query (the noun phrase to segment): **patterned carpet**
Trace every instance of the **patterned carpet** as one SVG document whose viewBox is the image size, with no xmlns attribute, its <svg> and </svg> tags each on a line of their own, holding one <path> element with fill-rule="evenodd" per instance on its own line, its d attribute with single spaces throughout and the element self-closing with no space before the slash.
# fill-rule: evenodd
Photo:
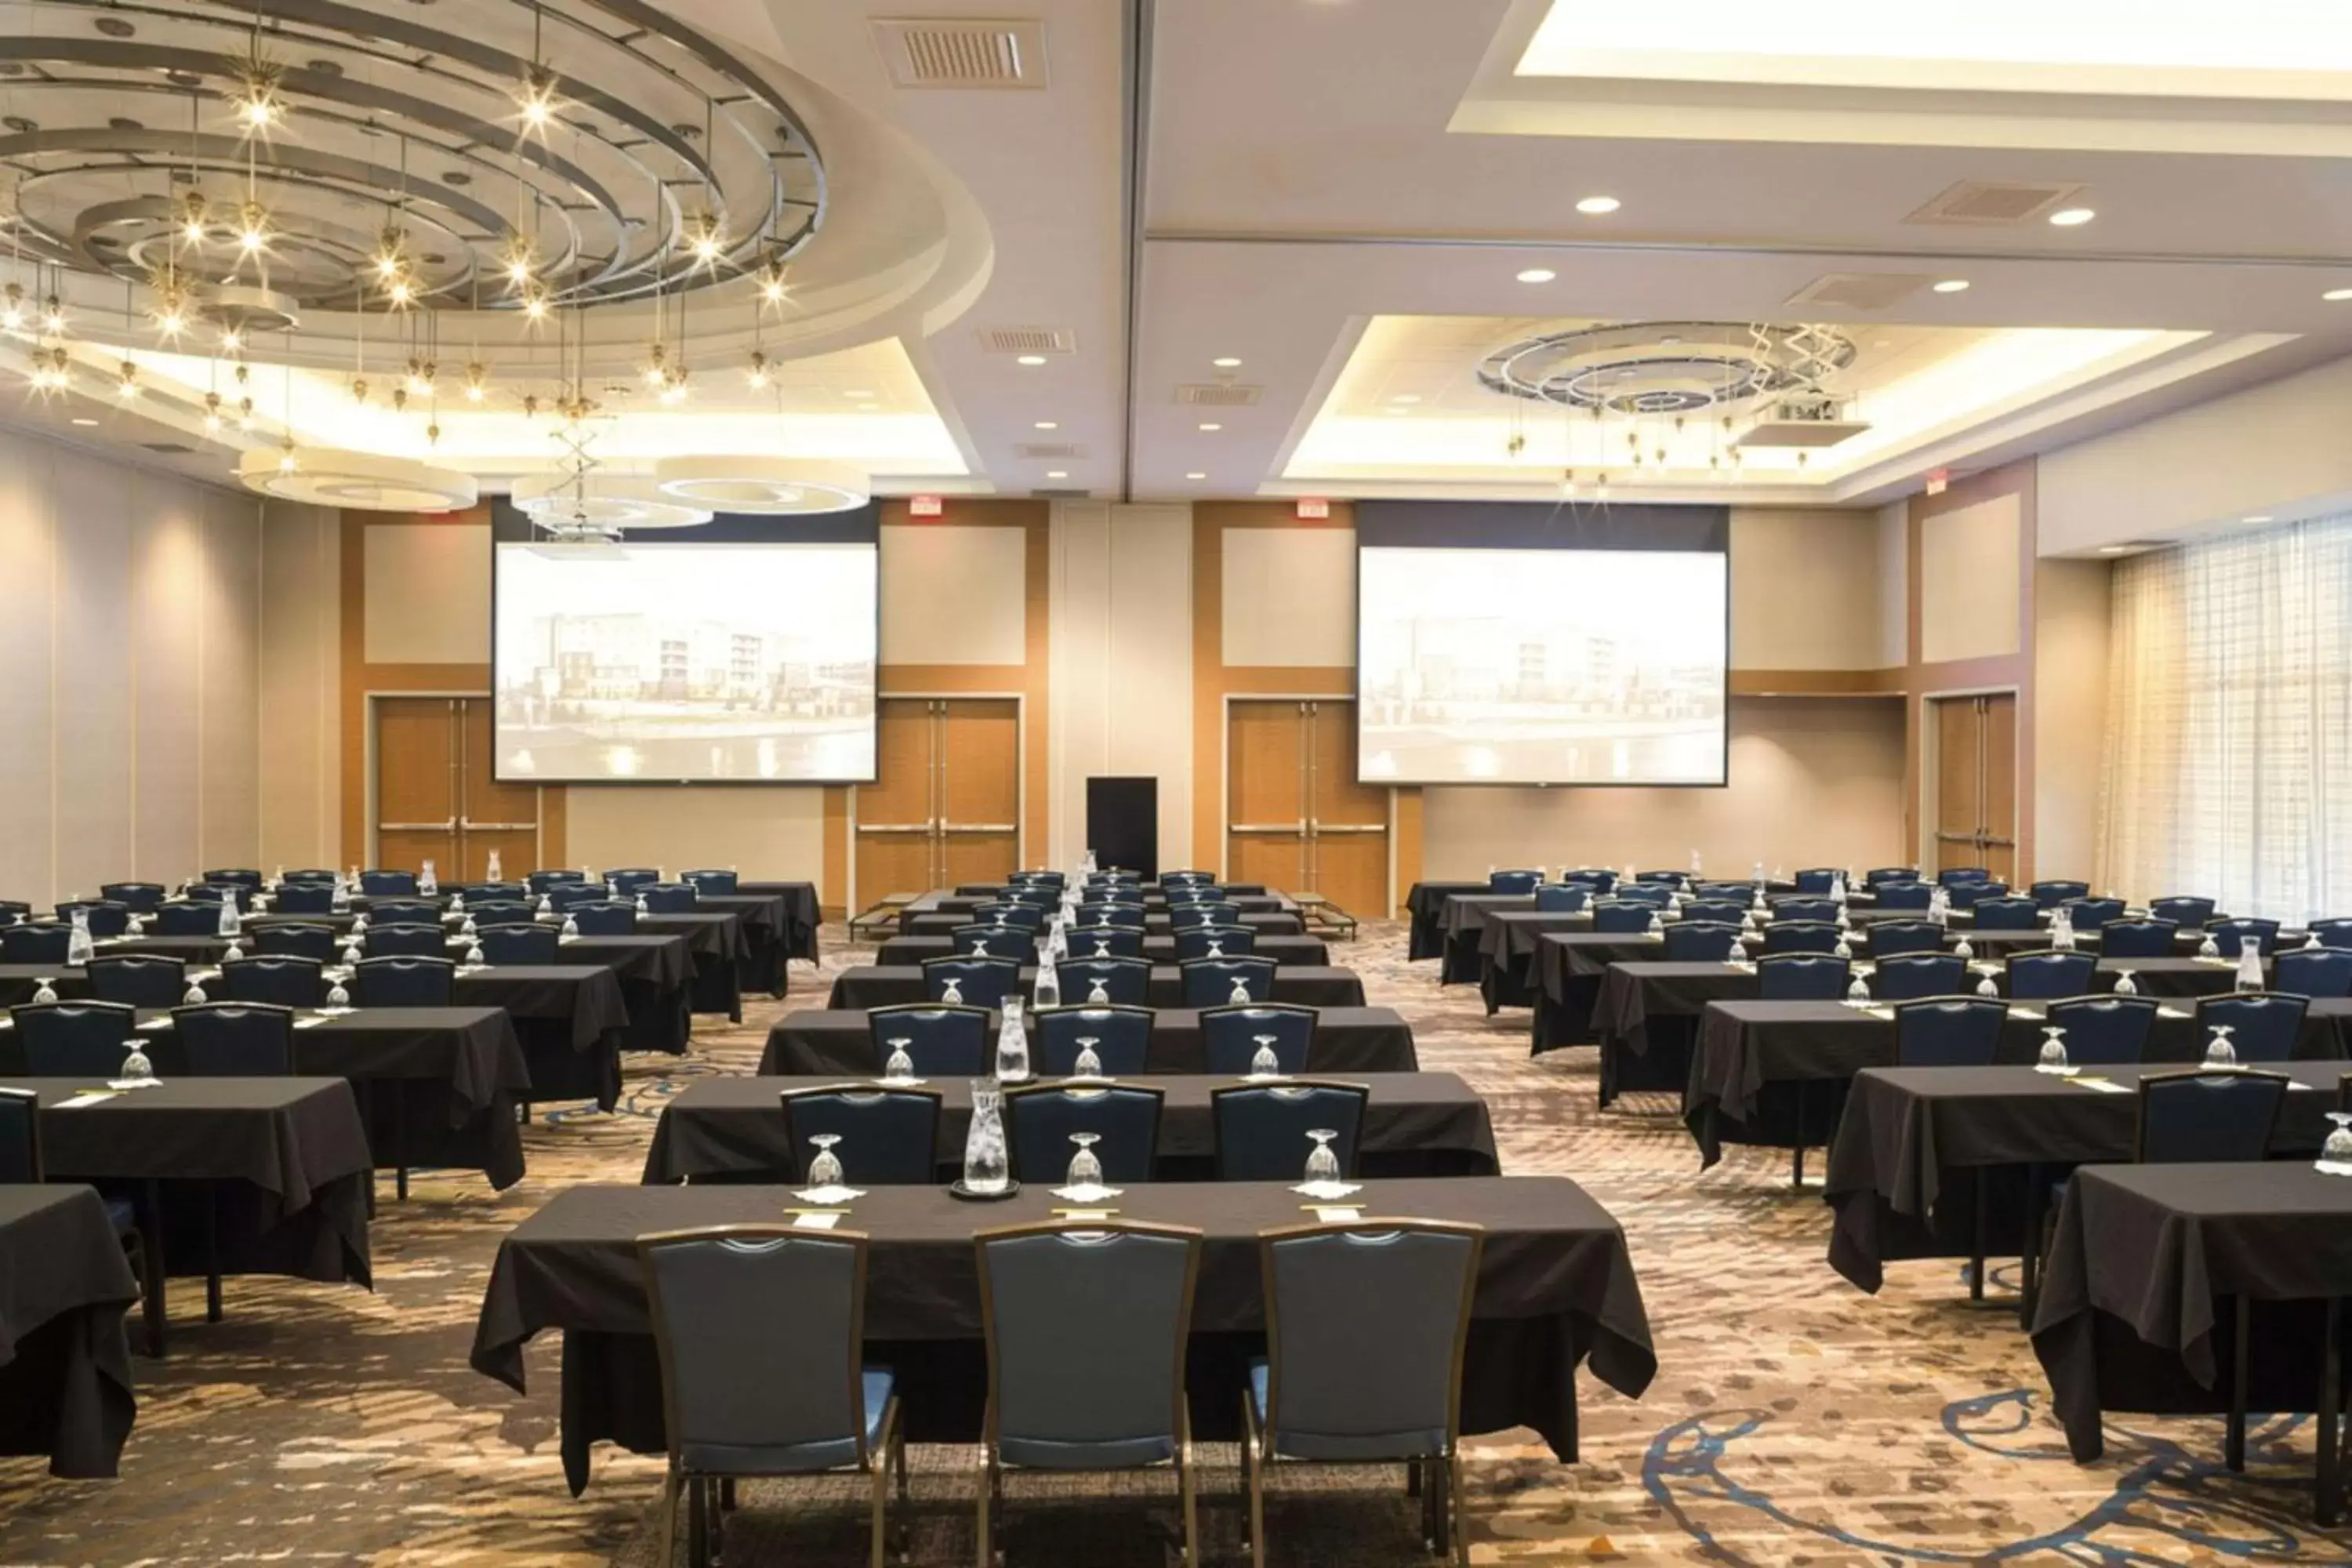
<svg viewBox="0 0 2352 1568">
<path fill-rule="evenodd" d="M 1373 924 L 1334 952 L 1412 1022 L 1424 1066 L 1462 1072 L 1490 1101 L 1507 1171 L 1568 1173 L 1608 1205 L 1627 1227 L 1660 1353 L 1661 1375 L 1639 1403 L 1583 1379 L 1584 1461 L 1563 1468 L 1524 1434 L 1473 1440 L 1468 1530 L 1480 1563 L 2352 1563 L 2352 1531 L 2324 1536 L 2308 1524 L 2309 1424 L 2281 1419 L 2257 1428 L 2247 1477 L 2222 1470 L 2218 1421 L 2113 1423 L 2105 1461 L 2072 1465 L 2007 1297 L 1972 1307 L 1952 1266 L 1898 1265 L 1880 1298 L 1861 1296 L 1826 1268 L 1827 1211 L 1788 1189 L 1784 1154 L 1738 1149 L 1707 1175 L 1663 1098 L 1597 1113 L 1592 1052 L 1528 1058 L 1524 1013 L 1487 1019 L 1470 987 L 1437 988 L 1433 964 L 1405 964 L 1401 926 Z M 425 1176 L 404 1205 L 385 1200 L 374 1231 L 376 1292 L 258 1279 L 231 1281 L 226 1323 L 198 1321 L 199 1292 L 179 1289 L 173 1358 L 140 1363 L 140 1416 L 116 1483 L 59 1483 L 31 1460 L 0 1460 L 0 1565 L 282 1563 L 651 1566 L 659 1555 L 658 1461 L 604 1450 L 585 1498 L 567 1496 L 556 1456 L 556 1347 L 533 1345 L 530 1397 L 519 1399 L 465 1363 L 487 1269 L 503 1231 L 572 1182 L 635 1180 L 661 1101 L 692 1074 L 749 1070 L 779 1005 L 762 1004 L 735 1030 L 699 1021 L 694 1057 L 631 1058 L 627 1097 L 615 1116 L 557 1113 L 526 1131 L 530 1179 L 500 1196 L 475 1178 Z M 1092 1568 L 1170 1562 L 1171 1487 L 1148 1479 L 1013 1489 L 1010 1561 Z M 1398 1474 L 1346 1470 L 1284 1479 L 1268 1524 L 1276 1562 L 1314 1568 L 1419 1563 Z M 864 1561 L 856 1491 L 748 1489 L 726 1558 L 730 1567 Z M 917 1452 L 915 1563 L 972 1562 L 971 1451 Z M 1203 1524 L 1212 1560 L 1234 1561 L 1240 1542 L 1232 1449 L 1207 1451 Z M 831 971 L 859 956 L 828 929 L 826 977 L 796 966 L 790 1006 L 821 1005 Z"/>
</svg>

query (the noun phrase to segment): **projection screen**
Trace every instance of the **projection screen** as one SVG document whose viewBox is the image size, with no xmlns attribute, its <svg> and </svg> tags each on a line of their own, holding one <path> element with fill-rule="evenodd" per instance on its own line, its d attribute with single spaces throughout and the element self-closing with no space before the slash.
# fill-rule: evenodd
<svg viewBox="0 0 2352 1568">
<path fill-rule="evenodd" d="M 1726 781 L 1728 572 L 1722 529 L 1635 531 L 1626 510 L 1531 536 L 1524 527 L 1502 526 L 1479 542 L 1461 530 L 1359 526 L 1359 773 L 1361 783 L 1721 786 Z"/>
<path fill-rule="evenodd" d="M 692 539 L 604 546 L 544 543 L 496 531 L 493 600 L 496 777 L 509 783 L 860 783 L 874 779 L 878 549 L 873 537 L 806 537 L 807 529 L 761 518 L 760 526 Z"/>
</svg>

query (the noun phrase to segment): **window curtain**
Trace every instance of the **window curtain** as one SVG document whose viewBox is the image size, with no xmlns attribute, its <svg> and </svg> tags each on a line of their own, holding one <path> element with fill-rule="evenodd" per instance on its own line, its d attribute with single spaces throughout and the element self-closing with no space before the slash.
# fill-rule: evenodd
<svg viewBox="0 0 2352 1568">
<path fill-rule="evenodd" d="M 2340 515 L 2146 554 L 2117 563 L 2113 578 L 2110 679 L 2097 867 L 2099 883 L 2136 900 L 2175 894 L 2212 896 L 2228 913 L 2292 920 L 2352 913 L 2352 515 Z"/>
</svg>

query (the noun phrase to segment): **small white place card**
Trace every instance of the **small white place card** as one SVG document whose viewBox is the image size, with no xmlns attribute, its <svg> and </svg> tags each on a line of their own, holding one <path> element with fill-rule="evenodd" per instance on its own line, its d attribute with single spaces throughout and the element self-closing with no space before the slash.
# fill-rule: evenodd
<svg viewBox="0 0 2352 1568">
<path fill-rule="evenodd" d="M 110 1090 L 86 1090 L 59 1102 L 48 1109 L 62 1110 L 83 1109 L 104 1103 L 116 1097 L 114 1092 Z"/>
<path fill-rule="evenodd" d="M 810 1210 L 796 1212 L 792 1222 L 793 1227 L 823 1231 L 835 1230 L 844 1215 L 841 1210 Z"/>
<path fill-rule="evenodd" d="M 312 1016 L 296 1018 L 293 1027 L 300 1029 L 316 1027 L 327 1021 L 325 1016 Z"/>
<path fill-rule="evenodd" d="M 1311 1211 L 1319 1223 L 1352 1223 L 1362 1219 L 1362 1212 L 1360 1207 L 1349 1205 L 1311 1205 Z"/>
<path fill-rule="evenodd" d="M 2133 1086 L 2119 1083 L 2110 1079 L 2085 1076 L 2074 1078 L 2071 1080 L 2079 1086 L 2098 1092 L 2112 1094 L 2130 1094 L 2137 1091 Z"/>
</svg>

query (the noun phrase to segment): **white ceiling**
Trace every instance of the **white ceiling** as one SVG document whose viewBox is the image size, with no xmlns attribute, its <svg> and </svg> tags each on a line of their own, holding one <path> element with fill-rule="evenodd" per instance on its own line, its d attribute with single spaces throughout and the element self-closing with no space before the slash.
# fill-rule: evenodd
<svg viewBox="0 0 2352 1568">
<path fill-rule="evenodd" d="M 1527 413 L 1474 383 L 1479 355 L 1535 328 L 1616 321 L 1833 321 L 1865 346 L 1853 387 L 1869 391 L 1963 362 L 1984 345 L 2074 330 L 2152 347 L 2014 384 L 1981 381 L 1944 408 L 1912 408 L 1907 437 L 1786 487 L 1710 482 L 1731 498 L 1866 503 L 1915 488 L 1927 468 L 2000 461 L 2352 353 L 2352 304 L 2321 300 L 2352 276 L 2352 115 L 2318 91 L 2339 61 L 2280 54 L 2267 0 L 2103 54 L 2099 31 L 2037 42 L 2021 0 L 1996 0 L 1974 45 L 1923 35 L 1892 56 L 1844 56 L 1832 33 L 1768 49 L 1727 28 L 1718 56 L 1684 51 L 1687 11 L 1619 18 L 1606 79 L 1520 71 L 1552 10 L 1547 0 L 661 0 L 666 9 L 807 83 L 835 198 L 810 265 L 855 255 L 856 306 L 767 341 L 782 390 L 749 396 L 738 367 L 701 368 L 677 438 L 714 440 L 865 460 L 883 488 L 1176 498 L 1296 493 L 1535 495 L 1558 493 L 1558 473 L 1449 461 L 1401 440 L 1381 463 L 1302 468 L 1325 417 L 1499 426 Z M 1043 25 L 1045 87 L 918 90 L 894 85 L 871 23 L 904 16 L 1032 19 Z M 1969 226 L 1906 221 L 1963 180 L 2076 185 L 2090 224 Z M 1954 64 L 1973 58 L 2149 70 L 2133 99 L 1979 89 Z M 1921 287 L 1878 312 L 1791 306 L 1790 296 L 1835 273 L 1909 275 Z M 982 337 L 999 328 L 1054 329 L 1074 347 L 1027 368 Z M 512 412 L 499 426 L 445 440 L 488 474 L 515 463 Z M 1239 405 L 1179 402 L 1180 387 L 1253 388 Z M 1595 194 L 1623 204 L 1607 216 L 1575 210 Z M 1399 392 L 1423 399 L 1407 416 L 1383 412 Z M 210 448 L 182 466 L 225 469 Z"/>
</svg>

